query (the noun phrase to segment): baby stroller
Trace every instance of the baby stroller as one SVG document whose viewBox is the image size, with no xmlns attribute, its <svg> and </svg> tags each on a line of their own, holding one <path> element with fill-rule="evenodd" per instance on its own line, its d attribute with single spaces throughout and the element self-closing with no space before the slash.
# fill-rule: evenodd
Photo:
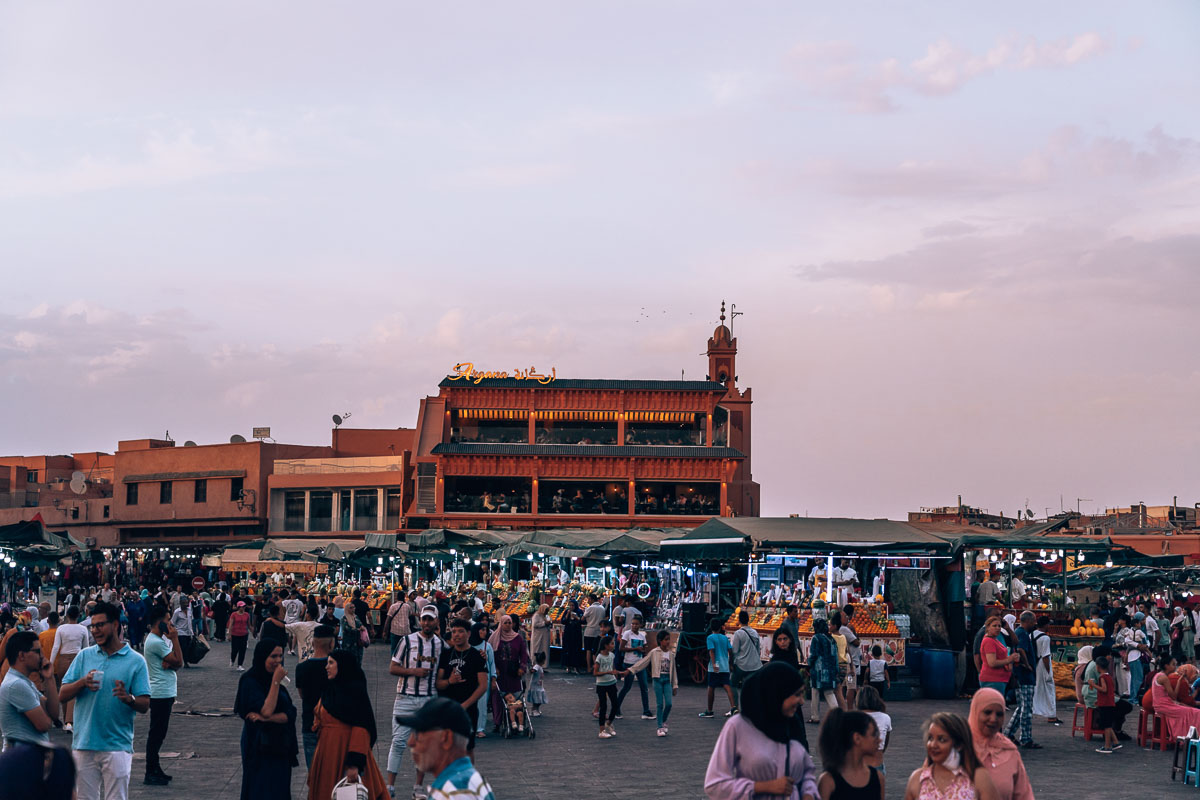
<svg viewBox="0 0 1200 800">
<path fill-rule="evenodd" d="M 505 708 L 505 713 L 501 715 L 500 729 L 504 739 L 523 736 L 532 739 L 537 737 L 533 726 L 526 701 L 529 683 L 524 681 L 522 690 L 519 695 L 509 693 L 502 696 L 502 704 Z"/>
</svg>

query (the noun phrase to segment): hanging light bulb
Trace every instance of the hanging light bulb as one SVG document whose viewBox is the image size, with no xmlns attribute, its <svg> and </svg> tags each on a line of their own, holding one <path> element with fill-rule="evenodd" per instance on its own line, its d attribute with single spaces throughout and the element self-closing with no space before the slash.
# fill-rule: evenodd
<svg viewBox="0 0 1200 800">
<path fill-rule="evenodd" d="M 986 556 L 991 556 L 993 551 L 989 548 L 985 548 L 983 551 L 983 555 Z"/>
<path fill-rule="evenodd" d="M 1105 566 L 1109 568 L 1113 567 L 1113 562 L 1110 555 L 1105 562 Z"/>
<path fill-rule="evenodd" d="M 1040 558 L 1042 559 L 1046 559 L 1047 557 L 1047 552 L 1044 548 L 1040 550 Z"/>
</svg>

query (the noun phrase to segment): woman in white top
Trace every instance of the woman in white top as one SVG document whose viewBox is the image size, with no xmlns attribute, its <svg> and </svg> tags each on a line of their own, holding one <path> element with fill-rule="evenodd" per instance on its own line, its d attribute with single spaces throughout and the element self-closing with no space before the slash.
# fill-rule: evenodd
<svg viewBox="0 0 1200 800">
<path fill-rule="evenodd" d="M 56 684 L 60 687 L 64 676 L 79 651 L 88 646 L 91 641 L 88 629 L 79 623 L 79 607 L 70 605 L 66 612 L 66 623 L 57 626 L 50 659 L 53 667 Z M 73 730 L 73 719 L 74 699 L 63 703 L 64 730 L 69 731 Z"/>
</svg>

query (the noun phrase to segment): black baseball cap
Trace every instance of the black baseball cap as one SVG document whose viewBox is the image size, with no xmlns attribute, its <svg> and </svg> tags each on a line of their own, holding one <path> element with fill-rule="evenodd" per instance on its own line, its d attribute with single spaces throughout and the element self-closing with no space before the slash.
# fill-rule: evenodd
<svg viewBox="0 0 1200 800">
<path fill-rule="evenodd" d="M 461 704 L 448 698 L 441 697 L 432 699 L 411 715 L 396 715 L 396 722 L 400 725 L 411 728 L 414 732 L 425 732 L 435 730 L 449 730 L 455 733 L 469 738 L 474 736 L 473 725 Z"/>
</svg>

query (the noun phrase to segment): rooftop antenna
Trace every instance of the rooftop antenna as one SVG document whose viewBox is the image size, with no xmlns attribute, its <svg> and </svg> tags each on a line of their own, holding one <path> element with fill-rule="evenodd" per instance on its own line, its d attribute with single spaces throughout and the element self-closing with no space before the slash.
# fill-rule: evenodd
<svg viewBox="0 0 1200 800">
<path fill-rule="evenodd" d="M 337 428 L 344 423 L 344 421 L 352 416 L 351 412 L 345 412 L 340 415 L 336 414 L 332 415 L 332 420 Z"/>
<path fill-rule="evenodd" d="M 736 304 L 730 304 L 730 323 L 729 327 L 730 331 L 730 338 L 733 339 L 733 330 L 734 320 L 739 316 L 744 315 L 744 312 L 736 312 Z"/>
<path fill-rule="evenodd" d="M 1081 516 L 1081 512 L 1080 508 L 1082 502 L 1092 502 L 1092 499 L 1088 498 L 1077 498 L 1077 515 Z"/>
<path fill-rule="evenodd" d="M 167 441 L 175 441 L 170 437 L 169 430 L 166 430 L 165 433 L 164 439 Z"/>
</svg>

